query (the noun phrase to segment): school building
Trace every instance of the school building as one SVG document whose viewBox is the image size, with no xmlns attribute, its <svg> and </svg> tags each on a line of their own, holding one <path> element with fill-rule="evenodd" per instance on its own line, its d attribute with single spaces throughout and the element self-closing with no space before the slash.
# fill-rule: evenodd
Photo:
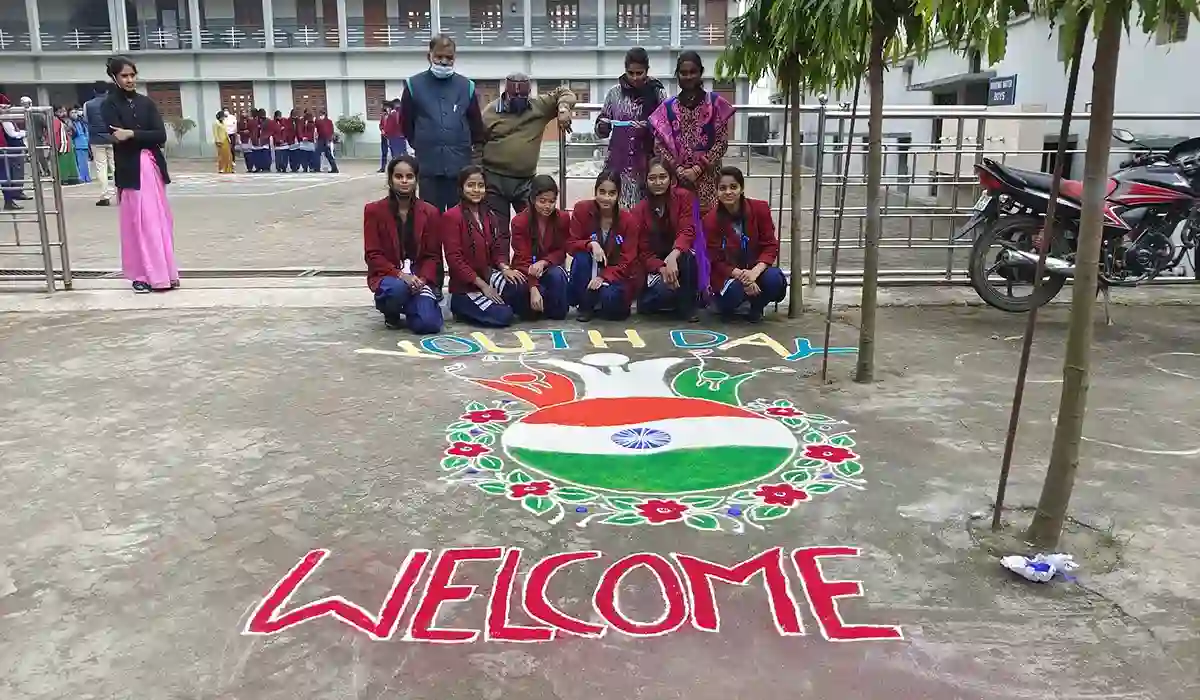
<svg viewBox="0 0 1200 700">
<path fill-rule="evenodd" d="M 39 104 L 74 104 L 88 98 L 92 82 L 104 79 L 104 58 L 118 51 L 137 61 L 143 87 L 170 122 L 188 118 L 198 124 L 175 147 L 189 153 L 212 153 L 207 138 L 215 112 L 222 107 L 237 111 L 253 106 L 286 112 L 292 108 L 327 109 L 331 117 L 360 114 L 368 123 L 360 151 L 369 154 L 376 141 L 381 103 L 400 95 L 404 78 L 427 68 L 426 49 L 431 35 L 445 32 L 458 42 L 457 71 L 475 80 L 481 99 L 489 102 L 501 91 L 504 75 L 516 70 L 529 74 L 539 88 L 568 83 L 582 102 L 599 102 L 622 71 L 625 50 L 643 45 L 651 56 L 651 72 L 674 91 L 672 75 L 677 57 L 684 49 L 700 52 L 710 77 L 726 41 L 728 21 L 743 5 L 735 0 L 226 0 L 14 0 L 0 3 L 0 89 L 14 101 L 27 94 Z M 749 87 L 745 79 L 712 83 L 711 87 L 736 104 L 748 102 Z M 590 131 L 590 125 L 580 123 L 575 132 Z"/>
</svg>

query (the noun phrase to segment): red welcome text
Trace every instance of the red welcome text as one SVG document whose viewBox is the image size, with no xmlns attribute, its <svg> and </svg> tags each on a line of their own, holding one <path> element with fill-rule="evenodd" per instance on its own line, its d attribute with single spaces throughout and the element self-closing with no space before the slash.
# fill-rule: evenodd
<svg viewBox="0 0 1200 700">
<path fill-rule="evenodd" d="M 242 634 L 269 636 L 327 615 L 378 640 L 392 639 L 423 575 L 425 579 L 402 637 L 404 641 L 460 645 L 478 640 L 519 643 L 547 643 L 564 634 L 599 639 L 611 629 L 634 638 L 667 635 L 688 624 L 700 632 L 719 633 L 722 620 L 713 584 L 748 585 L 756 578 L 765 590 L 771 617 L 780 636 L 806 635 L 798 601 L 803 598 L 819 633 L 830 642 L 903 640 L 900 626 L 853 624 L 844 620 L 838 608 L 838 599 L 863 596 L 861 581 L 825 579 L 822 560 L 860 556 L 859 547 L 821 546 L 794 549 L 789 556 L 778 546 L 729 567 L 684 554 L 634 553 L 612 563 L 601 574 L 592 597 L 592 608 L 603 624 L 581 620 L 554 606 L 546 592 L 554 574 L 604 556 L 597 550 L 548 555 L 533 564 L 523 581 L 517 581 L 523 552 L 520 548 L 490 547 L 451 548 L 435 556 L 430 550 L 412 550 L 401 565 L 377 613 L 336 595 L 288 609 L 290 599 L 331 553 L 323 548 L 309 552 L 277 583 L 255 609 Z M 441 608 L 471 599 L 479 586 L 455 578 L 459 564 L 484 561 L 497 563 L 482 629 L 447 628 L 436 625 Z M 652 575 L 663 602 L 659 618 L 650 621 L 632 619 L 619 607 L 622 579 L 639 568 Z M 515 597 L 526 617 L 536 624 L 516 623 L 511 605 Z M 795 595 L 787 569 L 792 568 L 798 577 L 801 596 Z"/>
</svg>

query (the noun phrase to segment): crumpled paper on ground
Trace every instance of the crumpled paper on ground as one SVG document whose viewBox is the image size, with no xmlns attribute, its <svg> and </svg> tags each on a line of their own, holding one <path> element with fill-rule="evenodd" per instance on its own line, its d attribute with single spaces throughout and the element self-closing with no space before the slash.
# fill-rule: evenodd
<svg viewBox="0 0 1200 700">
<path fill-rule="evenodd" d="M 1042 583 L 1048 582 L 1060 573 L 1065 577 L 1080 566 L 1073 559 L 1072 555 L 1061 553 L 1039 554 L 1032 558 L 1016 555 L 1003 557 L 1000 561 L 1001 565 L 1031 581 Z"/>
</svg>

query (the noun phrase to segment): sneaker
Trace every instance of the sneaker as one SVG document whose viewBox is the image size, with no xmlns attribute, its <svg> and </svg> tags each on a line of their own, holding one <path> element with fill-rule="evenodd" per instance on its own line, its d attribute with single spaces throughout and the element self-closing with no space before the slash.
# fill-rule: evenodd
<svg viewBox="0 0 1200 700">
<path fill-rule="evenodd" d="M 6 201 L 3 206 L 3 210 L 8 211 L 14 211 L 23 210 L 23 208 L 14 201 Z"/>
<path fill-rule="evenodd" d="M 96 201 L 96 206 L 103 207 L 107 207 L 111 205 L 110 199 L 104 198 Z"/>
<path fill-rule="evenodd" d="M 180 286 L 180 281 L 178 280 L 173 280 L 170 284 L 170 289 L 178 289 Z"/>
<path fill-rule="evenodd" d="M 385 326 L 391 330 L 403 330 L 404 326 L 403 319 L 399 316 L 385 315 Z"/>
<path fill-rule="evenodd" d="M 139 281 L 137 282 L 133 282 L 132 287 L 136 294 L 148 294 L 152 292 L 152 287 L 148 283 Z"/>
</svg>

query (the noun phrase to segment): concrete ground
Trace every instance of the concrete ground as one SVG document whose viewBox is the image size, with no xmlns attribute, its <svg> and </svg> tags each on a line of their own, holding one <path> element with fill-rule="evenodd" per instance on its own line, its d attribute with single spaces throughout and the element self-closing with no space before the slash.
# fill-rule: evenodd
<svg viewBox="0 0 1200 700">
<path fill-rule="evenodd" d="M 183 269 L 322 268 L 358 270 L 363 267 L 361 244 L 361 206 L 385 193 L 385 184 L 373 161 L 347 160 L 341 163 L 341 174 L 246 174 L 218 175 L 209 161 L 172 160 L 169 165 L 174 184 L 168 189 L 176 225 L 176 256 Z M 94 183 L 65 188 L 65 209 L 72 264 L 76 269 L 115 270 L 120 267 L 117 207 L 95 208 L 97 193 Z M 945 270 L 949 256 L 944 246 L 951 227 L 947 218 L 897 218 L 892 212 L 885 220 L 883 270 Z M 862 222 L 860 209 L 865 205 L 861 188 L 851 187 L 846 196 L 847 216 L 838 268 L 846 275 L 861 269 Z M 790 186 L 779 178 L 779 162 L 756 156 L 748 165 L 744 157 L 727 159 L 749 173 L 748 188 L 752 196 L 769 200 L 778 207 L 780 188 Z M 813 190 L 811 178 L 803 184 L 802 269 L 810 268 Z M 568 177 L 567 198 L 570 204 L 590 195 L 593 176 Z M 38 267 L 37 247 L 29 247 L 30 255 L 0 257 L 0 269 Z M 822 193 L 823 216 L 829 216 L 839 202 L 836 189 L 827 186 Z M 0 212 L 0 246 L 15 242 L 11 222 Z M 829 269 L 833 244 L 822 244 L 818 257 L 818 269 Z M 784 267 L 790 266 L 790 228 L 780 227 L 784 244 Z M 907 201 L 897 189 L 888 200 L 896 207 L 917 207 L 917 201 Z M 36 227 L 22 223 L 21 236 L 26 243 L 36 243 Z M 821 240 L 833 240 L 833 221 L 821 220 Z M 950 263 L 955 270 L 965 267 L 966 249 L 959 249 Z M 543 161 L 543 172 L 557 171 L 556 161 Z M 958 206 L 965 211 L 972 203 L 964 200 Z M 790 207 L 790 197 L 784 197 L 782 207 Z M 569 172 L 588 170 L 575 165 Z"/>
<path fill-rule="evenodd" d="M 987 510 L 994 492 L 1023 318 L 977 308 L 887 308 L 880 313 L 879 381 L 868 387 L 848 382 L 854 356 L 831 357 L 832 385 L 812 376 L 817 358 L 785 363 L 769 349 L 745 345 L 710 357 L 732 357 L 723 368 L 789 366 L 795 374 L 765 374 L 747 383 L 748 396 L 791 400 L 802 410 L 849 421 L 867 482 L 812 498 L 788 516 L 739 535 L 668 524 L 660 527 L 556 524 L 479 489 L 440 480 L 446 429 L 470 403 L 498 397 L 447 374 L 445 360 L 358 353 L 361 348 L 395 351 L 407 334 L 386 331 L 367 303 L 351 307 L 350 291 L 298 287 L 283 299 L 266 289 L 221 290 L 199 285 L 148 298 L 101 289 L 11 305 L 0 316 L 0 532 L 0 696 L 6 700 L 108 698 L 245 700 L 363 698 L 582 700 L 628 698 L 709 700 L 756 697 L 917 700 L 1054 698 L 1192 699 L 1200 696 L 1200 487 L 1200 413 L 1192 400 L 1200 386 L 1200 329 L 1191 308 L 1119 308 L 1116 326 L 1097 329 L 1088 416 L 1072 513 L 1100 531 L 1103 548 L 1073 552 L 1083 565 L 1076 580 L 1035 586 L 1008 574 L 971 536 L 971 515 Z M 309 550 L 328 547 L 332 554 L 287 605 L 289 609 L 334 593 L 376 610 L 409 550 L 488 545 L 522 546 L 528 562 L 552 553 L 595 549 L 610 563 L 631 552 L 680 552 L 728 565 L 775 546 L 861 546 L 862 557 L 827 563 L 825 578 L 862 580 L 866 594 L 840 605 L 849 622 L 900 625 L 905 640 L 830 644 L 802 604 L 807 637 L 782 637 L 769 622 L 763 590 L 717 588 L 724 626 L 718 635 L 685 628 L 660 638 L 636 639 L 612 631 L 601 640 L 569 637 L 537 646 L 487 642 L 442 647 L 400 641 L 412 607 L 393 641 L 380 642 L 327 618 L 261 638 L 240 634 L 257 603 Z M 1008 500 L 1014 522 L 1037 500 L 1057 406 L 1066 309 L 1052 306 L 1042 316 Z M 495 566 L 463 565 L 454 580 L 481 586 L 471 602 L 443 606 L 439 625 L 480 629 Z M 565 571 L 550 588 L 554 603 L 584 619 L 601 568 Z M 607 337 L 636 326 L 646 348 L 612 347 L 637 359 L 685 355 L 669 342 L 670 323 L 596 324 Z M 652 579 L 634 574 L 623 583 L 622 608 L 638 620 L 652 621 L 663 610 Z M 777 315 L 759 328 L 786 345 L 801 336 L 820 346 L 823 319 L 805 314 L 794 322 Z M 455 359 L 468 376 L 493 376 L 515 366 L 477 355 Z M 856 312 L 846 308 L 833 328 L 832 345 L 854 346 Z M 576 360 L 589 351 L 575 322 L 566 322 L 571 346 L 552 357 Z M 190 222 L 216 242 L 257 233 Z M 736 339 L 752 329 L 701 323 Z M 244 299 L 257 295 L 275 300 L 256 309 Z M 497 343 L 512 345 L 512 334 L 491 333 Z M 301 242 L 313 226 L 282 237 Z M 518 608 L 512 622 L 530 624 Z"/>
</svg>

